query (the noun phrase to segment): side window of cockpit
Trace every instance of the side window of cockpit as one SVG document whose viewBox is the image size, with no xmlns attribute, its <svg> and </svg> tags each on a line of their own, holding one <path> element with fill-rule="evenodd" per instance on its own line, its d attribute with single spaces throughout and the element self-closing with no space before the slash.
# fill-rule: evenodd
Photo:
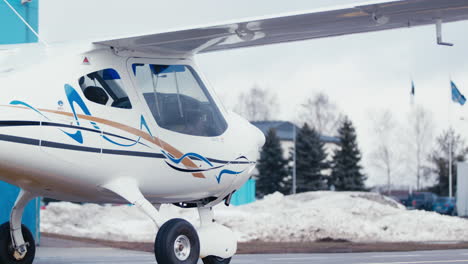
<svg viewBox="0 0 468 264">
<path fill-rule="evenodd" d="M 198 136 L 219 136 L 226 130 L 227 125 L 221 113 L 208 93 L 207 90 L 196 73 L 190 66 L 182 65 L 164 65 L 134 64 L 133 68 L 138 84 L 149 107 L 155 119 L 159 126 L 169 130 L 181 133 Z"/>
<path fill-rule="evenodd" d="M 123 88 L 123 84 L 121 78 L 119 74 L 116 70 L 112 69 L 105 69 L 99 71 L 93 72 L 79 78 L 79 84 L 86 98 L 91 101 L 98 104 L 119 108 L 127 109 L 131 109 L 132 107 L 131 103 L 126 93 Z"/>
</svg>

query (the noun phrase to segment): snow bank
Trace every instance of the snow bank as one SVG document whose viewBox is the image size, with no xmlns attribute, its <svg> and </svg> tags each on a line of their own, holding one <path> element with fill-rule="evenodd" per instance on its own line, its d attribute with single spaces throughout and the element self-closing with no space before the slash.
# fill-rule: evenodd
<svg viewBox="0 0 468 264">
<path fill-rule="evenodd" d="M 247 205 L 227 208 L 222 204 L 215 208 L 216 220 L 234 230 L 240 241 L 260 240 L 265 241 L 315 241 L 321 239 L 343 239 L 356 242 L 367 242 L 374 241 L 387 242 L 420 241 L 468 241 L 468 220 L 455 217 L 443 216 L 433 212 L 417 211 L 409 211 L 391 199 L 374 193 L 344 192 L 310 192 L 286 197 L 279 193 L 272 194 L 257 202 Z M 156 231 L 151 220 L 133 206 L 102 206 L 90 204 L 80 205 L 62 202 L 50 204 L 42 213 L 41 231 L 51 233 L 119 241 L 133 241 L 150 242 L 154 241 Z M 196 209 L 181 209 L 171 205 L 165 205 L 161 209 L 162 214 L 169 219 L 175 217 L 183 218 L 197 225 L 198 217 Z"/>
</svg>

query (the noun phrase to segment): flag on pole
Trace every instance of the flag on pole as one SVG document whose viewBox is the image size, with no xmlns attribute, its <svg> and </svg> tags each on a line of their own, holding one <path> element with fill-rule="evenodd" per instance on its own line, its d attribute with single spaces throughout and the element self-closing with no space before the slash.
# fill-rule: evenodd
<svg viewBox="0 0 468 264">
<path fill-rule="evenodd" d="M 453 81 L 451 81 L 451 88 L 452 100 L 456 103 L 458 103 L 463 106 L 466 102 L 466 98 L 465 97 L 459 90 Z"/>
</svg>

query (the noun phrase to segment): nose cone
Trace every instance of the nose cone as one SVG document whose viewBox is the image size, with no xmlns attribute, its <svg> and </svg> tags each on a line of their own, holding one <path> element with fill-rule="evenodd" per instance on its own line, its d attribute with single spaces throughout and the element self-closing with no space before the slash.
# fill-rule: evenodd
<svg viewBox="0 0 468 264">
<path fill-rule="evenodd" d="M 252 134 L 255 139 L 257 143 L 258 152 L 264 146 L 265 142 L 266 141 L 265 136 L 261 130 L 256 127 L 252 125 L 251 124 L 252 128 Z"/>
<path fill-rule="evenodd" d="M 247 155 L 251 161 L 255 161 L 259 158 L 261 150 L 261 149 L 265 143 L 265 136 L 261 130 L 254 126 L 249 123 L 248 130 L 248 139 L 249 137 L 248 143 L 249 141 L 248 149 L 246 149 L 246 153 Z"/>
<path fill-rule="evenodd" d="M 244 118 L 233 112 L 230 112 L 229 118 L 231 126 L 235 129 L 233 129 L 239 148 L 242 148 L 243 155 L 247 155 L 251 161 L 255 161 L 258 157 L 261 149 L 265 143 L 265 136 L 262 131 L 248 121 Z"/>
</svg>

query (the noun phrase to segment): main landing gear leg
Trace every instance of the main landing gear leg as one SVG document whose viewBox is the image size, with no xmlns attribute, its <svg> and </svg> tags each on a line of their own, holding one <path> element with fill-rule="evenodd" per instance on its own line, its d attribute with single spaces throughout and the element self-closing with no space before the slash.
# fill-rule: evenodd
<svg viewBox="0 0 468 264">
<path fill-rule="evenodd" d="M 107 189 L 115 193 L 134 205 L 148 216 L 155 224 L 158 229 L 161 227 L 164 222 L 163 218 L 160 215 L 156 207 L 151 204 L 143 195 L 140 190 L 136 181 L 132 179 L 126 178 L 120 178 L 102 186 L 105 189 Z"/>
<path fill-rule="evenodd" d="M 200 207 L 198 208 L 200 219 L 200 227 L 197 231 L 200 239 L 201 248 L 200 255 L 204 264 L 229 264 L 233 255 L 237 252 L 237 240 L 233 232 L 228 228 L 217 223 L 214 219 L 213 207 Z"/>
<path fill-rule="evenodd" d="M 155 256 L 158 263 L 163 264 L 197 264 L 200 254 L 200 244 L 197 232 L 193 226 L 188 222 L 182 219 L 172 219 L 166 222 L 161 216 L 157 208 L 154 206 L 144 197 L 139 188 L 137 182 L 132 179 L 123 178 L 110 182 L 102 187 L 119 195 L 136 206 L 152 219 L 158 230 L 155 242 Z"/>
<path fill-rule="evenodd" d="M 24 190 L 21 190 L 10 215 L 10 221 L 0 226 L 0 263 L 5 264 L 30 264 L 33 262 L 35 255 L 35 243 L 34 238 L 30 231 L 23 225 L 21 223 L 24 210 L 28 202 L 36 197 L 36 196 L 29 192 Z"/>
</svg>

